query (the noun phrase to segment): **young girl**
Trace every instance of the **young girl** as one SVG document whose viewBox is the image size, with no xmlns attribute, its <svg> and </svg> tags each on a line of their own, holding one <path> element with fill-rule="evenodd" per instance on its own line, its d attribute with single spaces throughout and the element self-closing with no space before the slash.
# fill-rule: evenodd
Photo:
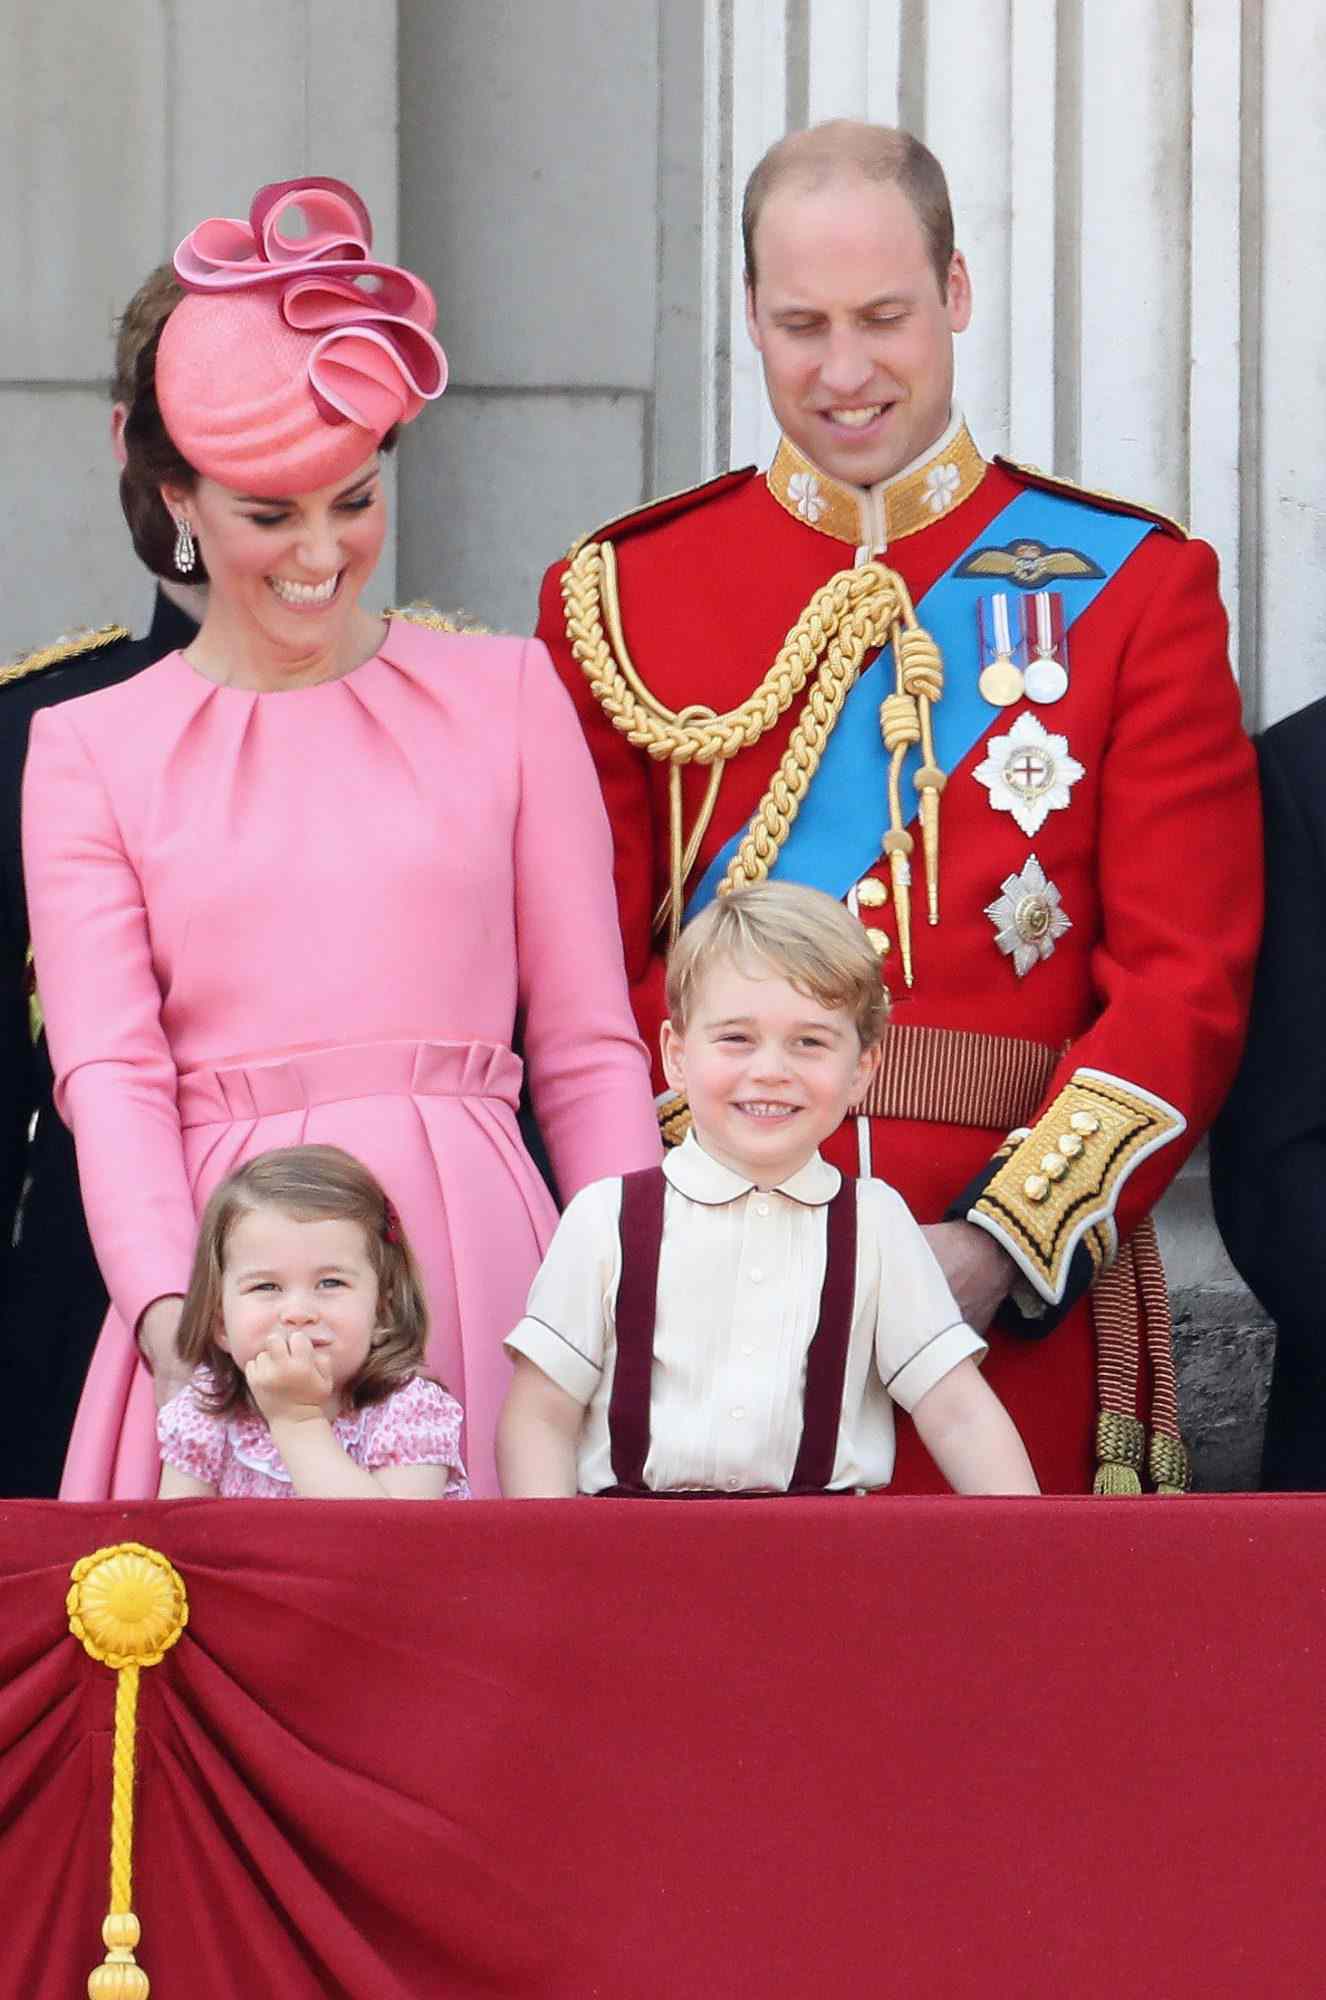
<svg viewBox="0 0 1326 2000">
<path fill-rule="evenodd" d="M 459 1451 L 462 1409 L 440 1385 L 420 1374 L 428 1321 L 418 1270 L 394 1209 L 370 1171 L 338 1147 L 310 1145 L 263 1152 L 220 1183 L 205 1208 L 178 1334 L 179 1356 L 195 1369 L 189 1384 L 160 1410 L 157 1421 L 162 1463 L 159 1497 L 468 1498 L 469 1490 Z"/>
</svg>

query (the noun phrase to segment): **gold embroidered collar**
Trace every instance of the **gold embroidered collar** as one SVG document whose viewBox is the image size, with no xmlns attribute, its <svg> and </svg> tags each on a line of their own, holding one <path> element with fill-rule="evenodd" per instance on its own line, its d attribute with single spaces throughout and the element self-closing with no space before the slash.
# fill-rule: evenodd
<svg viewBox="0 0 1326 2000">
<path fill-rule="evenodd" d="M 766 477 L 769 491 L 786 512 L 821 533 L 854 546 L 867 546 L 875 553 L 929 525 L 966 499 L 979 484 L 987 467 L 961 417 L 957 415 L 933 450 L 894 476 L 867 488 L 843 484 L 823 472 L 784 435 Z"/>
</svg>

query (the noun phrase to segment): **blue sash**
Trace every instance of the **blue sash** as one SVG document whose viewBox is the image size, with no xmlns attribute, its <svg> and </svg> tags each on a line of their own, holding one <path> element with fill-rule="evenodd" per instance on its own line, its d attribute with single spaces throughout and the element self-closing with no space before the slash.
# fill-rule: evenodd
<svg viewBox="0 0 1326 2000">
<path fill-rule="evenodd" d="M 977 599 L 1000 584 L 999 577 L 957 575 L 977 546 L 1002 547 L 1016 540 L 1035 540 L 1048 549 L 1069 548 L 1090 559 L 1100 575 L 1049 578 L 1063 599 L 1065 631 L 1086 610 L 1154 526 L 1149 520 L 1105 511 L 1049 492 L 1027 488 L 996 516 L 935 582 L 917 607 L 917 619 L 937 642 L 946 669 L 944 698 L 932 710 L 937 763 L 952 773 L 1003 710 L 988 703 L 978 689 Z M 822 889 L 839 900 L 879 858 L 881 838 L 888 825 L 887 782 L 889 762 L 878 725 L 881 702 L 895 688 L 891 645 L 880 651 L 854 684 L 826 744 L 821 764 L 769 874 Z M 744 824 L 713 859 L 686 904 L 687 921 L 712 899 L 747 830 Z M 911 772 L 904 766 L 901 787 L 905 823 L 917 817 L 918 805 Z M 908 761 L 919 764 L 919 750 Z"/>
</svg>

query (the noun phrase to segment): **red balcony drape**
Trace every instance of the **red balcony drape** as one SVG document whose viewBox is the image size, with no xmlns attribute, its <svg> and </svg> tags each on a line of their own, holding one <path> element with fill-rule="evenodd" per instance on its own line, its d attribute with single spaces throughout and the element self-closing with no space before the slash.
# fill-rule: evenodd
<svg viewBox="0 0 1326 2000">
<path fill-rule="evenodd" d="M 1217 1498 L 1158 1500 L 473 1504 L 187 1502 L 93 1507 L 0 1503 L 0 1991 L 14 2000 L 72 2000 L 103 1953 L 114 1678 L 67 1634 L 68 1568 L 100 1545 L 135 1539 L 165 1552 L 186 1579 L 191 1622 L 179 1645 L 141 1679 L 134 1899 L 154 2000 L 221 2000 L 259 1992 L 290 2000 L 595 2000 L 819 2000 L 906 1993 L 930 2000 L 1112 2000 L 1125 1991 L 1296 1998 L 1326 1984 L 1326 1902 L 1319 1875 L 1326 1788 L 1326 1499 Z"/>
</svg>

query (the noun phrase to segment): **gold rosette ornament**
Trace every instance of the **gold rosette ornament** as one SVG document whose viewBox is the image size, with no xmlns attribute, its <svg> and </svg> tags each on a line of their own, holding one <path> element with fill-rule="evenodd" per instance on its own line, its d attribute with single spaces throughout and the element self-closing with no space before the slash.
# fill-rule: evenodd
<svg viewBox="0 0 1326 2000">
<path fill-rule="evenodd" d="M 141 1929 L 132 1908 L 133 1791 L 139 1670 L 158 1664 L 183 1633 L 189 1614 L 184 1582 L 165 1555 L 134 1542 L 97 1550 L 74 1565 L 67 1600 L 70 1630 L 94 1660 L 117 1672 L 110 1855 L 110 1904 L 101 1932 L 108 1951 L 104 1962 L 89 1974 L 88 2000 L 148 2000 L 150 1981 L 133 1957 Z"/>
</svg>

